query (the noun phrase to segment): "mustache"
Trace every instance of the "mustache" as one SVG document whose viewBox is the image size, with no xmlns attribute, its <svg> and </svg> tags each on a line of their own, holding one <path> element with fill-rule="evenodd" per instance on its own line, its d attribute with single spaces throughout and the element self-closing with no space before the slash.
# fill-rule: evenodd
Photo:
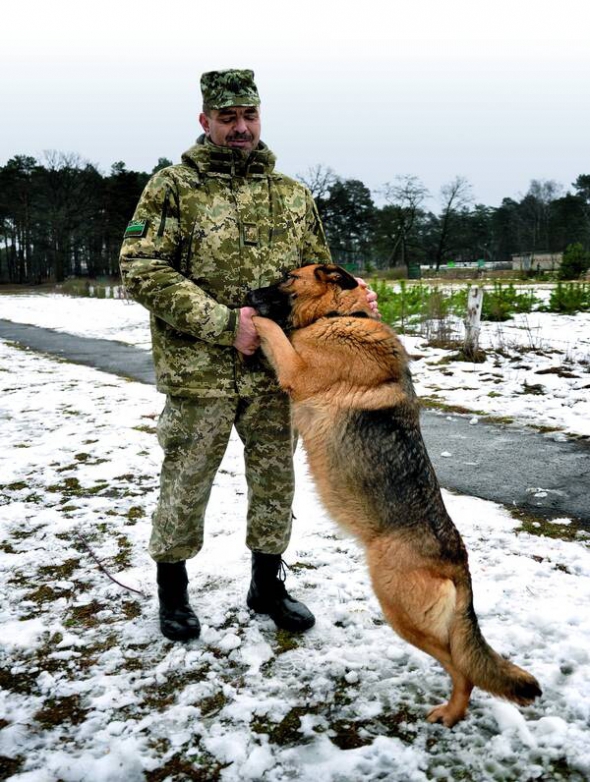
<svg viewBox="0 0 590 782">
<path fill-rule="evenodd" d="M 236 132 L 231 135 L 227 137 L 227 141 L 252 141 L 254 136 L 248 132 Z"/>
</svg>

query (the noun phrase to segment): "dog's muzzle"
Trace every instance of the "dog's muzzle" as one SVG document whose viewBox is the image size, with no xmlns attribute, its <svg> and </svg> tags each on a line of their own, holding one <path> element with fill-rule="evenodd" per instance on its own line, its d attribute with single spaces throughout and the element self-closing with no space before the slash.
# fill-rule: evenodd
<svg viewBox="0 0 590 782">
<path fill-rule="evenodd" d="M 251 291 L 246 295 L 246 305 L 255 308 L 260 316 L 266 317 L 276 322 L 282 326 L 286 326 L 289 320 L 290 310 L 289 299 L 288 295 L 280 291 L 278 286 L 275 285 Z"/>
</svg>

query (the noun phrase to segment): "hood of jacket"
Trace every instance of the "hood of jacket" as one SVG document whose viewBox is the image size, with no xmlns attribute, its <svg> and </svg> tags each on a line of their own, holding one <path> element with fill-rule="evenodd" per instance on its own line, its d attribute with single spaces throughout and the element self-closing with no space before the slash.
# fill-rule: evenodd
<svg viewBox="0 0 590 782">
<path fill-rule="evenodd" d="M 218 175 L 230 177 L 267 177 L 274 171 L 276 157 L 264 143 L 260 142 L 257 148 L 250 152 L 244 150 L 218 146 L 203 134 L 197 139 L 197 143 L 182 154 L 182 162 L 196 168 L 203 174 Z"/>
</svg>

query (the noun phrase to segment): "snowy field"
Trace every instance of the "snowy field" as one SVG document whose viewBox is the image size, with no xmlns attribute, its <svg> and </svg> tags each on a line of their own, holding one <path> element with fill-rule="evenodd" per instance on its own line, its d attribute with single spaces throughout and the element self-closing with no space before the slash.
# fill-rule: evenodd
<svg viewBox="0 0 590 782">
<path fill-rule="evenodd" d="M 382 619 L 357 543 L 341 535 L 318 506 L 299 452 L 294 537 L 285 558 L 292 567 L 287 584 L 317 615 L 317 625 L 303 637 L 277 632 L 271 620 L 252 616 L 245 605 L 250 560 L 244 544 L 246 493 L 239 442 L 231 441 L 208 509 L 205 550 L 189 564 L 191 601 L 202 619 L 203 638 L 187 644 L 172 644 L 158 634 L 153 564 L 146 551 L 161 456 L 153 430 L 164 399 L 151 387 L 0 343 L 0 508 L 1 542 L 0 778 L 21 782 L 162 782 L 166 780 L 305 782 L 523 781 L 590 780 L 590 537 L 570 530 L 567 521 L 537 523 L 537 535 L 524 532 L 508 510 L 493 503 L 444 492 L 445 501 L 469 548 L 477 614 L 489 643 L 539 678 L 545 695 L 532 706 L 520 709 L 475 690 L 468 718 L 451 730 L 424 722 L 428 709 L 448 697 L 450 681 L 438 664 L 394 635 Z M 144 310 L 124 302 L 42 296 L 0 296 L 0 317 L 148 346 Z M 512 371 L 514 376 L 488 386 L 502 394 L 491 413 L 525 418 L 531 402 L 552 400 L 549 413 L 539 405 L 529 420 L 584 434 L 587 390 L 578 401 L 572 390 L 590 382 L 586 364 L 577 362 L 573 378 L 538 374 L 535 383 L 556 382 L 549 395 L 523 395 L 522 406 L 507 410 L 511 390 L 534 369 L 488 367 L 498 375 Z M 440 353 L 407 339 L 409 352 L 423 354 L 412 366 L 421 392 L 447 400 L 467 407 L 467 380 L 435 368 Z M 588 338 L 588 316 L 576 316 L 560 334 L 573 346 Z M 485 365 L 463 367 L 484 396 L 485 378 L 475 376 Z M 566 354 L 545 357 L 562 367 Z M 483 412 L 482 397 L 468 403 Z M 538 369 L 540 357 L 525 355 Z M 112 581 L 94 558 L 123 586 Z"/>
<path fill-rule="evenodd" d="M 488 350 L 485 363 L 475 364 L 455 360 L 456 350 L 431 348 L 423 338 L 407 336 L 401 337 L 413 359 L 412 370 L 418 394 L 432 405 L 447 405 L 477 414 L 511 419 L 548 430 L 554 430 L 590 437 L 590 313 L 568 315 L 534 312 L 527 315 L 519 315 L 504 323 L 482 323 L 481 345 Z M 0 318 L 65 331 L 76 335 L 116 340 L 150 350 L 150 340 L 147 310 L 135 303 L 123 300 L 104 300 L 53 295 L 17 295 L 0 295 Z"/>
</svg>

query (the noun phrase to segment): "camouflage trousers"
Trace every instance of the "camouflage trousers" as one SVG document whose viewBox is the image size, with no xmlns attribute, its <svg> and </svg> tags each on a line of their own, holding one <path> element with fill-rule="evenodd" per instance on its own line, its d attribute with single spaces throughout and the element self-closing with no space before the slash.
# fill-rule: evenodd
<svg viewBox="0 0 590 782">
<path fill-rule="evenodd" d="M 238 397 L 198 398 L 168 396 L 158 423 L 158 440 L 165 453 L 160 480 L 160 498 L 154 514 L 149 552 L 155 561 L 174 562 L 194 557 L 202 547 L 205 512 L 214 480 L 227 446 L 231 431 L 234 425 L 244 446 L 245 472 L 248 488 L 248 500 L 246 544 L 250 549 L 275 554 L 284 553 L 290 538 L 294 486 L 293 451 L 294 438 L 291 426 L 290 404 L 287 395 L 276 394 L 245 399 Z"/>
</svg>

